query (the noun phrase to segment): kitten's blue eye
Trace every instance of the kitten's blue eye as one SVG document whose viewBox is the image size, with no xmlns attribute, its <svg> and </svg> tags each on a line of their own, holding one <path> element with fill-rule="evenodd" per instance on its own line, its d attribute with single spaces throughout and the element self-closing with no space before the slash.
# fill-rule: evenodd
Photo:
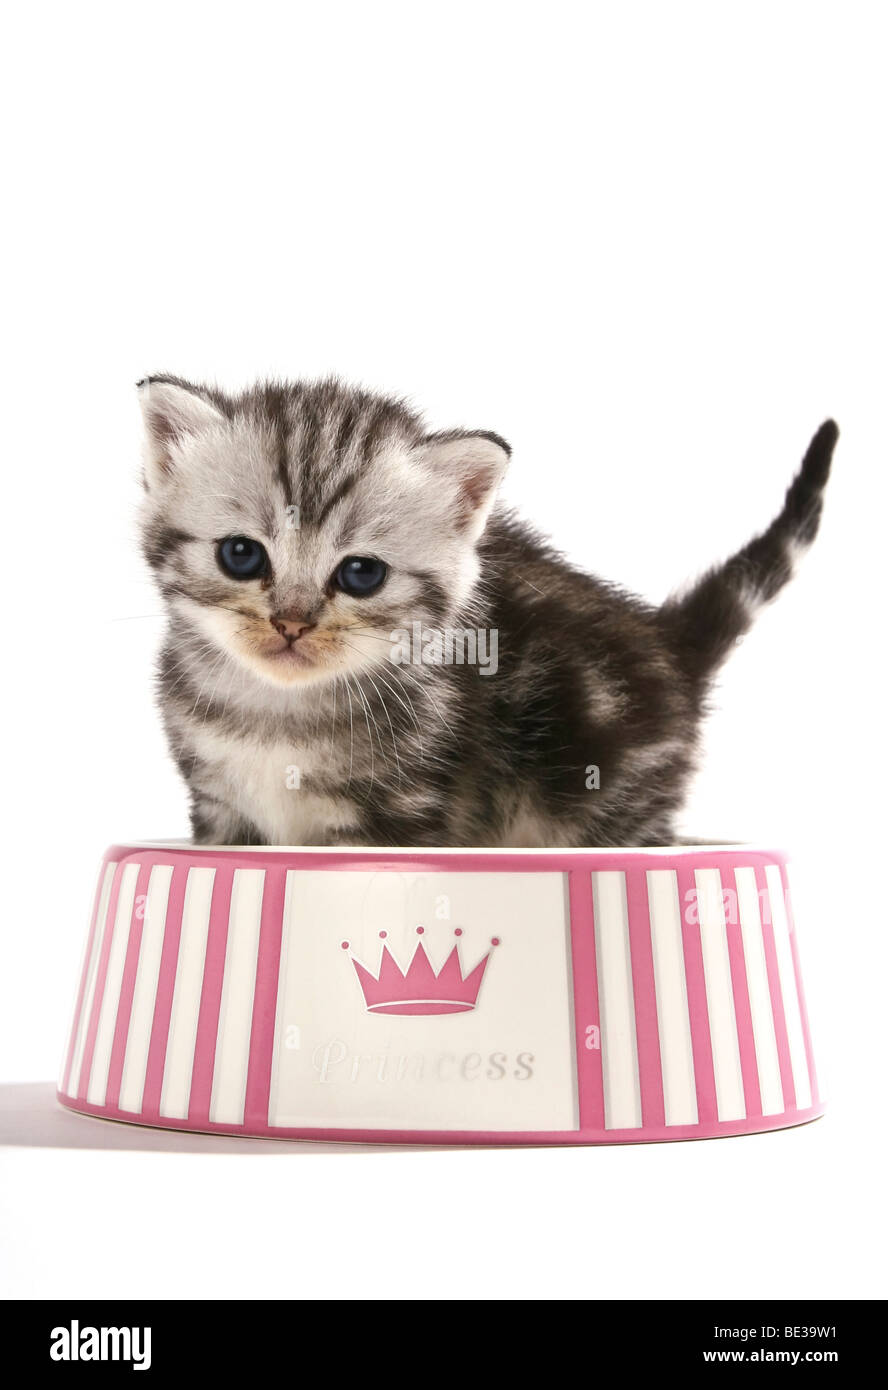
<svg viewBox="0 0 888 1390">
<path fill-rule="evenodd" d="M 263 546 L 257 541 L 244 536 L 233 536 L 220 541 L 217 551 L 217 559 L 224 572 L 236 579 L 248 580 L 261 577 L 268 571 L 268 556 Z"/>
<path fill-rule="evenodd" d="M 347 594 L 359 597 L 369 595 L 381 587 L 387 576 L 387 566 L 376 558 L 348 556 L 339 566 L 334 576 L 334 584 Z"/>
</svg>

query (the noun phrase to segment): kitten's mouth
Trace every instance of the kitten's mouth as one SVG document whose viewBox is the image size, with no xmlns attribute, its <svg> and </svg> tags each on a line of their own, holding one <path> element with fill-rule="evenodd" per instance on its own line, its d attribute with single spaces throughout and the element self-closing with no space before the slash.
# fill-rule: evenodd
<svg viewBox="0 0 888 1390">
<path fill-rule="evenodd" d="M 310 635 L 306 635 L 289 642 L 285 637 L 270 640 L 264 639 L 251 649 L 252 660 L 273 684 L 287 684 L 315 680 L 326 677 L 331 655 L 330 647 L 323 640 L 317 641 Z"/>
<path fill-rule="evenodd" d="M 343 640 L 336 629 L 318 628 L 303 633 L 295 639 L 284 634 L 274 634 L 268 631 L 251 631 L 247 634 L 229 634 L 227 644 L 247 666 L 273 684 L 282 685 L 309 683 L 328 680 L 337 672 L 353 664 L 348 662 L 346 650 L 352 645 Z"/>
<path fill-rule="evenodd" d="M 312 649 L 310 639 L 300 639 L 290 643 L 283 639 L 281 645 L 267 651 L 263 654 L 266 660 L 277 666 L 282 665 L 298 668 L 307 668 L 317 664 L 317 649 Z"/>
</svg>

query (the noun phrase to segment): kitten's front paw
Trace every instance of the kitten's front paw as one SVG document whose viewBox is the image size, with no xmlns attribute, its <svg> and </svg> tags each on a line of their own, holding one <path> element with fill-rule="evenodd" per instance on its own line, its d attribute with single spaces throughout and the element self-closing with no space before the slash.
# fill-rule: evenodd
<svg viewBox="0 0 888 1390">
<path fill-rule="evenodd" d="M 381 846 L 374 846 L 373 842 L 364 834 L 356 830 L 354 831 L 339 831 L 333 832 L 323 840 L 324 847 L 349 848 L 377 848 Z"/>
<path fill-rule="evenodd" d="M 261 833 L 254 825 L 243 818 L 222 803 L 208 797 L 193 794 L 191 816 L 192 842 L 197 845 L 242 846 L 258 846 L 264 843 Z"/>
</svg>

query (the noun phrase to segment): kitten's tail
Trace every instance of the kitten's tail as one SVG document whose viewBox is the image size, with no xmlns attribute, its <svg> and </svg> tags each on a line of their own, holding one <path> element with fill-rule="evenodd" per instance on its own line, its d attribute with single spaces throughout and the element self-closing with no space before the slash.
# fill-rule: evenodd
<svg viewBox="0 0 888 1390">
<path fill-rule="evenodd" d="M 773 598 L 791 577 L 795 560 L 813 541 L 819 528 L 824 491 L 839 430 L 834 421 L 826 420 L 811 441 L 799 471 L 788 490 L 783 509 L 767 529 L 721 565 L 710 570 L 686 594 L 667 600 L 660 611 L 682 667 L 693 680 L 704 680 L 711 676 L 729 653 L 738 638 L 748 630 L 759 609 Z"/>
</svg>

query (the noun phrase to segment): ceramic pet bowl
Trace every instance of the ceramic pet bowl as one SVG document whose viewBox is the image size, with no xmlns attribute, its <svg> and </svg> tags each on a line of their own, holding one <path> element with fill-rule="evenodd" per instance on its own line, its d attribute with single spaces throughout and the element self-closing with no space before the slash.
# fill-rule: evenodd
<svg viewBox="0 0 888 1390">
<path fill-rule="evenodd" d="M 606 851 L 418 851 L 203 848 L 129 843 L 110 849 L 101 868 L 59 1091 L 60 1102 L 75 1111 L 164 1128 L 266 1137 L 438 1143 L 605 1143 L 727 1136 L 791 1126 L 821 1115 L 783 854 L 749 847 Z"/>
</svg>

